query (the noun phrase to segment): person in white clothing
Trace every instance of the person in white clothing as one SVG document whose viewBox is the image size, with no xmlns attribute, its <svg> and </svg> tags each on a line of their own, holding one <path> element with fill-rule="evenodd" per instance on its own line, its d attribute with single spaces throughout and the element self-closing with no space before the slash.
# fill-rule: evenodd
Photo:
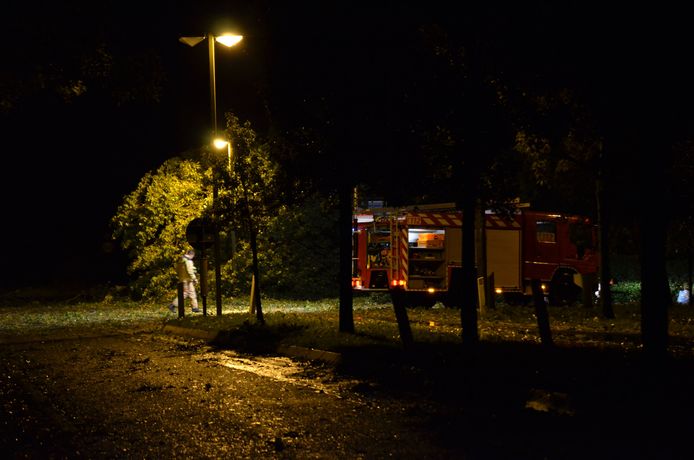
<svg viewBox="0 0 694 460">
<path fill-rule="evenodd" d="M 181 261 L 178 262 L 176 266 L 179 281 L 183 286 L 183 299 L 189 298 L 193 313 L 198 313 L 199 311 L 196 292 L 196 286 L 198 282 L 197 271 L 193 261 L 195 254 L 194 250 L 190 248 L 182 257 Z M 175 312 L 178 307 L 178 296 L 176 296 L 168 307 L 170 311 Z"/>
<path fill-rule="evenodd" d="M 685 283 L 680 291 L 678 292 L 677 303 L 681 305 L 687 305 L 689 304 L 689 300 L 690 294 L 689 287 L 687 283 Z"/>
</svg>

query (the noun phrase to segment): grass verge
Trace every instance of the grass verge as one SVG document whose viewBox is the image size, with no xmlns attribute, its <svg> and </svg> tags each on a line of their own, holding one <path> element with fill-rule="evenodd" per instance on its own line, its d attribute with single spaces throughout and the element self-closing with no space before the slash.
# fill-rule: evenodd
<svg viewBox="0 0 694 460">
<path fill-rule="evenodd" d="M 0 305 L 0 336 L 48 335 L 61 331 L 119 330 L 138 327 L 159 328 L 167 324 L 222 333 L 230 343 L 240 349 L 270 350 L 279 345 L 293 345 L 339 352 L 357 347 L 402 348 L 393 310 L 386 296 L 355 297 L 353 313 L 355 334 L 340 333 L 338 303 L 336 299 L 316 301 L 294 301 L 275 299 L 263 299 L 264 325 L 259 325 L 254 314 L 249 313 L 248 298 L 237 298 L 225 302 L 221 316 L 216 316 L 214 305 L 208 305 L 208 315 L 191 314 L 189 307 L 182 319 L 169 312 L 164 303 L 152 303 L 110 299 L 99 302 L 14 301 L 5 299 Z M 640 307 L 638 303 L 628 302 L 615 304 L 615 319 L 604 319 L 599 309 L 578 306 L 549 308 L 553 340 L 560 346 L 606 347 L 636 350 L 640 348 Z M 479 312 L 478 328 L 482 342 L 540 344 L 533 308 L 499 304 L 494 308 Z M 460 310 L 435 307 L 431 309 L 407 309 L 415 343 L 427 345 L 454 345 L 461 342 Z M 669 312 L 670 349 L 675 353 L 691 354 L 694 339 L 694 312 L 685 306 L 673 306 Z"/>
</svg>

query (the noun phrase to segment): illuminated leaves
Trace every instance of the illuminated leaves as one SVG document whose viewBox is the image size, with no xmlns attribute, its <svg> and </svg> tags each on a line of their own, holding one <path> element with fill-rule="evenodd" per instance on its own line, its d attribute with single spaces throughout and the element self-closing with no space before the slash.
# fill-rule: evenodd
<svg viewBox="0 0 694 460">
<path fill-rule="evenodd" d="M 247 231 L 248 220 L 249 216 L 258 232 L 262 234 L 267 226 L 270 218 L 275 212 L 281 197 L 281 192 L 277 189 L 278 164 L 271 159 L 269 145 L 260 140 L 248 121 L 242 123 L 234 114 L 227 114 L 227 122 L 226 137 L 231 140 L 232 148 L 231 171 L 227 171 L 223 186 L 220 190 L 219 211 L 223 221 L 235 228 Z"/>
<path fill-rule="evenodd" d="M 249 242 L 250 232 L 256 232 L 261 278 L 270 291 L 313 297 L 329 295 L 335 292 L 337 275 L 337 219 L 335 203 L 319 195 L 307 197 L 302 205 L 287 206 L 288 197 L 301 195 L 279 184 L 279 165 L 274 161 L 270 145 L 259 137 L 248 122 L 240 122 L 233 114 L 227 114 L 226 138 L 231 140 L 232 156 L 229 163 L 226 150 L 203 150 L 197 160 L 171 158 L 156 170 L 147 173 L 132 192 L 125 196 L 112 221 L 115 236 L 132 259 L 128 269 L 133 278 L 132 288 L 142 296 L 172 295 L 175 281 L 173 261 L 186 247 L 185 231 L 189 221 L 202 216 L 217 216 L 223 248 L 222 267 L 222 290 L 235 295 L 247 291 L 251 278 L 251 252 Z M 218 187 L 218 199 L 213 203 L 212 184 Z"/>
<path fill-rule="evenodd" d="M 128 252 L 131 258 L 129 272 L 137 277 L 136 285 L 143 295 L 160 294 L 170 287 L 174 280 L 172 266 L 172 262 L 187 246 L 185 239 L 185 230 L 188 223 L 193 219 L 202 215 L 203 211 L 211 205 L 211 191 L 204 186 L 205 178 L 209 183 L 210 170 L 204 170 L 197 162 L 174 158 L 166 161 L 157 171 L 147 173 L 140 181 L 136 189 L 126 196 L 112 219 L 114 235 Z"/>
</svg>

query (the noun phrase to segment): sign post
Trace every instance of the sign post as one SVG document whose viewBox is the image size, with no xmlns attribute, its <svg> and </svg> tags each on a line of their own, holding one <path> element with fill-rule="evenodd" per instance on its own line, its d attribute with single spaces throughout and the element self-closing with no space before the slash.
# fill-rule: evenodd
<svg viewBox="0 0 694 460">
<path fill-rule="evenodd" d="M 186 239 L 191 246 L 202 254 L 200 266 L 200 290 L 202 299 L 203 315 L 207 316 L 208 273 L 208 262 L 206 253 L 206 249 L 212 246 L 214 242 L 214 224 L 210 218 L 196 218 L 191 221 L 186 228 Z"/>
</svg>

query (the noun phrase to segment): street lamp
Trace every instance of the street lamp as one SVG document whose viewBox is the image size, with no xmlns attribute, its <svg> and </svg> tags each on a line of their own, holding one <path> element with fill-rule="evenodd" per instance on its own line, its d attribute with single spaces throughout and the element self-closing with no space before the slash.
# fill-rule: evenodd
<svg viewBox="0 0 694 460">
<path fill-rule="evenodd" d="M 191 47 L 195 46 L 206 39 L 208 40 L 209 63 L 210 73 L 210 84 L 211 118 L 213 130 L 213 139 L 217 136 L 216 92 L 215 48 L 214 43 L 218 42 L 227 47 L 233 47 L 243 39 L 243 35 L 229 34 L 225 34 L 218 36 L 209 33 L 205 36 L 180 37 L 179 41 Z"/>
<path fill-rule="evenodd" d="M 214 138 L 213 143 L 214 147 L 219 150 L 226 148 L 227 152 L 227 166 L 229 175 L 231 175 L 231 160 L 232 150 L 231 141 L 228 141 L 221 138 Z M 218 228 L 216 228 L 215 233 L 216 237 L 215 244 L 215 257 L 218 261 L 221 257 L 221 253 Z M 218 198 L 218 191 L 216 179 L 213 183 L 213 198 L 215 205 Z M 218 310 L 218 315 L 221 315 L 221 311 Z"/>
<path fill-rule="evenodd" d="M 247 188 L 242 176 L 239 176 L 240 183 L 244 201 L 252 256 L 252 267 L 253 275 L 251 288 L 250 313 L 256 313 L 259 323 L 264 323 L 263 315 L 260 300 L 258 257 L 256 232 L 252 221 Z M 232 155 L 232 148 L 231 141 L 220 138 L 215 138 L 213 144 L 218 150 L 227 149 L 228 171 L 231 177 L 232 169 L 232 165 L 231 161 Z"/>
<path fill-rule="evenodd" d="M 210 101 L 211 119 L 214 139 L 217 135 L 216 90 L 215 49 L 215 42 L 218 42 L 228 47 L 231 47 L 239 43 L 243 38 L 243 36 L 234 34 L 225 34 L 218 36 L 209 33 L 204 36 L 192 36 L 180 37 L 179 41 L 191 47 L 195 46 L 206 39 L 208 40 L 209 61 L 210 75 Z M 214 237 L 215 273 L 215 290 L 216 312 L 219 317 L 222 313 L 221 280 L 220 262 L 221 254 L 219 231 L 215 224 Z M 217 197 L 217 188 L 215 184 L 213 188 L 213 200 L 216 201 Z"/>
<path fill-rule="evenodd" d="M 231 172 L 231 142 L 220 138 L 216 138 L 213 140 L 213 144 L 218 150 L 222 150 L 226 147 L 227 151 L 228 167 L 228 171 Z"/>
</svg>

